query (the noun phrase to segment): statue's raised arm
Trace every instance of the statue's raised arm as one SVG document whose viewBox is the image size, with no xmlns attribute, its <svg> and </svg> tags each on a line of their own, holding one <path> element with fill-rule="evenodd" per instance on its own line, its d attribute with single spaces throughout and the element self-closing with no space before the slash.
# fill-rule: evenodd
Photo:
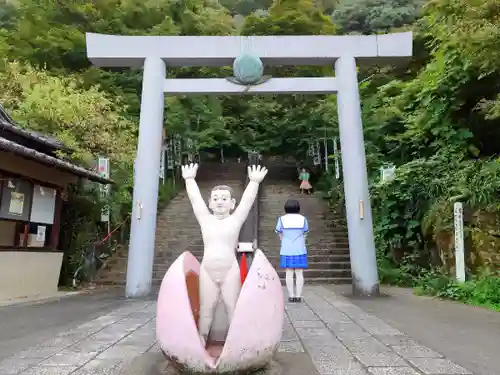
<svg viewBox="0 0 500 375">
<path fill-rule="evenodd" d="M 256 199 L 260 183 L 262 182 L 268 171 L 265 167 L 257 166 L 253 165 L 248 167 L 248 172 L 249 182 L 242 196 L 240 203 L 235 210 L 232 216 L 239 222 L 243 223 L 246 219 L 252 206 Z"/>
<path fill-rule="evenodd" d="M 195 216 L 197 220 L 200 224 L 207 219 L 211 215 L 204 201 L 198 186 L 195 180 L 198 168 L 198 164 L 189 164 L 181 167 L 182 173 L 182 177 L 184 178 L 186 186 L 186 190 L 194 212 Z"/>
</svg>

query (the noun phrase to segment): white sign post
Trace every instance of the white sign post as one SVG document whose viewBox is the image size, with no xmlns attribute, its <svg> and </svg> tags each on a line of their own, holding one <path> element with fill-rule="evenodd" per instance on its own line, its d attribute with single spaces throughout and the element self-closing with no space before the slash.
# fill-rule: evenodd
<svg viewBox="0 0 500 375">
<path fill-rule="evenodd" d="M 324 149 L 325 157 L 324 155 L 325 165 L 325 169 L 327 172 L 329 167 L 328 152 L 328 139 L 325 134 L 324 143 Z"/>
<path fill-rule="evenodd" d="M 98 162 L 98 172 L 100 176 L 104 178 L 109 179 L 110 172 L 109 159 L 103 157 L 99 157 Z M 110 222 L 110 216 L 109 207 L 105 207 L 101 214 L 101 222 Z M 109 185 L 100 185 L 101 197 L 107 197 L 109 193 Z"/>
<path fill-rule="evenodd" d="M 308 155 L 312 157 L 313 159 L 313 165 L 318 166 L 316 165 L 321 165 L 321 157 L 319 147 L 319 141 L 312 141 L 309 143 L 308 154 Z"/>
<path fill-rule="evenodd" d="M 458 282 L 465 282 L 466 275 L 465 274 L 464 244 L 463 212 L 463 206 L 461 202 L 456 202 L 454 205 L 454 219 L 455 241 L 456 278 Z"/>
<path fill-rule="evenodd" d="M 169 170 L 173 170 L 174 168 L 174 162 L 173 143 L 171 136 L 167 141 L 166 146 L 167 165 L 167 169 Z"/>
<path fill-rule="evenodd" d="M 163 184 L 165 183 L 165 163 L 166 147 L 164 146 L 163 145 L 161 153 L 160 166 L 160 170 L 159 174 L 160 178 L 161 179 Z"/>
<path fill-rule="evenodd" d="M 181 165 L 182 163 L 182 158 L 181 143 L 182 143 L 180 134 L 175 134 L 174 137 L 173 147 L 174 149 L 174 164 L 176 167 Z"/>
<path fill-rule="evenodd" d="M 333 145 L 334 147 L 335 166 L 335 178 L 338 179 L 340 178 L 340 172 L 339 161 L 339 157 L 337 143 L 338 138 L 336 137 L 335 136 Z"/>
<path fill-rule="evenodd" d="M 316 141 L 314 150 L 315 150 L 314 154 L 314 158 L 313 163 L 315 165 L 321 165 L 321 159 L 320 146 L 320 142 L 318 141 Z"/>
<path fill-rule="evenodd" d="M 381 172 L 381 180 L 384 181 L 390 181 L 394 179 L 395 172 L 395 168 L 394 166 L 390 166 L 388 167 L 382 167 L 380 168 Z"/>
<path fill-rule="evenodd" d="M 194 151 L 193 153 L 194 148 L 194 144 L 191 138 L 187 138 L 186 141 L 186 147 L 188 151 L 188 163 L 193 163 L 194 161 Z"/>
</svg>

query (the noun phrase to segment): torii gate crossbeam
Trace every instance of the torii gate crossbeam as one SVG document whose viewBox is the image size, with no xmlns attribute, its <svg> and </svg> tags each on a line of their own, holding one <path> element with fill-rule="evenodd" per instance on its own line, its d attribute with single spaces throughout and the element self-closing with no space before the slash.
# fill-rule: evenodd
<svg viewBox="0 0 500 375">
<path fill-rule="evenodd" d="M 139 135 L 134 181 L 133 205 L 127 274 L 126 297 L 143 297 L 151 292 L 155 239 L 161 147 L 164 114 L 164 95 L 218 95 L 289 94 L 300 93 L 314 94 L 337 93 L 338 113 L 351 265 L 353 277 L 353 290 L 355 294 L 371 295 L 378 294 L 379 285 L 369 196 L 357 72 L 357 64 L 384 64 L 412 56 L 412 32 L 371 36 L 222 36 L 118 36 L 86 33 L 88 59 L 95 65 L 103 67 L 118 67 L 143 68 L 143 78 Z M 223 79 L 166 79 L 166 67 L 199 66 L 228 66 L 245 51 L 260 57 L 265 65 L 335 65 L 335 77 L 297 78 L 274 78 L 260 85 L 247 89 Z"/>
</svg>

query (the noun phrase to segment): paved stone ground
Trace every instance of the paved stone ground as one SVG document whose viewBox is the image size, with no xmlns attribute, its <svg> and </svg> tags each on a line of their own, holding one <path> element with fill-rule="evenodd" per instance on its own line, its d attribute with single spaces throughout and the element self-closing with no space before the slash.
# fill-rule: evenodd
<svg viewBox="0 0 500 375">
<path fill-rule="evenodd" d="M 366 312 L 344 297 L 325 287 L 311 286 L 305 290 L 305 303 L 287 305 L 284 330 L 274 367 L 261 373 L 268 375 L 454 375 L 472 373 L 429 348 L 422 345 L 377 317 Z M 137 374 L 145 375 L 172 374 L 162 363 L 162 358 L 155 343 L 155 302 L 150 301 L 122 301 L 118 307 L 98 317 L 60 333 L 32 347 L 27 347 L 0 362 L 0 375 L 100 375 Z M 281 371 L 276 369 L 299 359 L 303 368 L 295 367 Z M 153 367 L 149 361 L 156 361 Z"/>
<path fill-rule="evenodd" d="M 122 305 L 124 301 L 122 290 L 105 292 L 95 292 L 89 295 L 80 295 L 42 302 L 33 302 L 0 307 L 0 361 L 31 346 L 43 343 L 61 332 L 70 330 L 77 326 L 107 313 Z"/>
<path fill-rule="evenodd" d="M 348 296 L 350 301 L 367 312 L 383 318 L 385 322 L 398 329 L 403 331 L 414 339 L 427 346 L 439 351 L 449 359 L 460 364 L 478 375 L 487 375 L 500 374 L 500 313 L 491 310 L 450 301 L 427 297 L 416 296 L 411 289 L 383 286 L 381 290 L 383 297 L 374 299 L 350 298 L 352 289 L 348 286 L 328 286 L 337 293 Z"/>
</svg>

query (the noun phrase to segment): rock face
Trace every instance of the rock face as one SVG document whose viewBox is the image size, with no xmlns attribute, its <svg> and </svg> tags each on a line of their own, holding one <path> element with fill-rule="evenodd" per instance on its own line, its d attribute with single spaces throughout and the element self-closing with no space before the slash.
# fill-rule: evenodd
<svg viewBox="0 0 500 375">
<path fill-rule="evenodd" d="M 285 276 L 284 270 L 279 269 L 279 259 L 280 241 L 275 232 L 275 228 L 278 217 L 284 214 L 284 205 L 287 199 L 297 199 L 301 206 L 301 213 L 307 217 L 310 229 L 307 239 L 309 269 L 305 270 L 304 275 L 306 284 L 316 284 L 327 283 L 342 284 L 351 283 L 350 262 L 347 231 L 344 227 L 333 227 L 327 211 L 326 202 L 323 202 L 318 194 L 306 195 L 300 194 L 298 181 L 271 180 L 270 182 L 265 181 L 261 193 L 260 206 L 259 247 L 265 252 L 273 266 L 277 269 L 279 274 L 283 281 Z"/>
</svg>

